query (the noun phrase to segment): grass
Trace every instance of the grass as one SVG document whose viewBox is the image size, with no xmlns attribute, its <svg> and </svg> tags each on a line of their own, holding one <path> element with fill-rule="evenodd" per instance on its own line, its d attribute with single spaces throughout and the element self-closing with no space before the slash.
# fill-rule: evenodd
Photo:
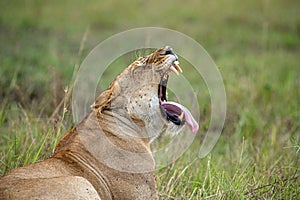
<svg viewBox="0 0 300 200">
<path fill-rule="evenodd" d="M 88 3 L 81 1 L 54 1 L 44 2 L 29 0 L 27 1 L 0 1 L 0 95 L 1 102 L 0 113 L 0 175 L 12 169 L 42 160 L 50 156 L 57 141 L 72 125 L 71 109 L 64 97 L 68 95 L 63 91 L 66 86 L 71 85 L 74 66 L 82 61 L 89 51 L 101 41 L 111 35 L 131 28 L 147 26 L 159 26 L 174 29 L 189 35 L 203 45 L 219 67 L 224 80 L 227 96 L 227 116 L 223 132 L 213 151 L 203 159 L 195 157 L 201 140 L 201 134 L 208 128 L 210 105 L 208 96 L 198 94 L 201 115 L 200 132 L 187 152 L 174 163 L 156 172 L 159 195 L 163 199 L 299 199 L 300 189 L 299 157 L 300 141 L 300 77 L 299 57 L 300 47 L 300 18 L 298 13 L 299 1 L 268 0 L 260 1 L 187 1 L 182 5 L 181 1 L 146 2 L 125 0 L 121 2 L 92 1 Z M 133 59 L 129 58 L 115 62 L 106 72 L 103 82 L 104 86 Z M 186 77 L 197 87 L 199 78 L 185 70 Z M 89 26 L 89 32 L 82 47 L 81 40 Z"/>
</svg>

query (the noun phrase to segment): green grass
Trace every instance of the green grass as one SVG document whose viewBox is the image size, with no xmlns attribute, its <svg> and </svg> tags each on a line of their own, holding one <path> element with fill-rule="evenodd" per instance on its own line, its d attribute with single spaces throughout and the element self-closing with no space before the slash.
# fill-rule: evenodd
<svg viewBox="0 0 300 200">
<path fill-rule="evenodd" d="M 158 2 L 148 1 L 124 1 L 118 2 L 88 1 L 50 1 L 46 2 L 30 0 L 26 1 L 0 1 L 0 97 L 1 101 L 0 114 L 0 175 L 11 169 L 42 160 L 50 156 L 57 141 L 72 125 L 72 111 L 66 100 L 63 104 L 64 88 L 71 83 L 74 66 L 82 61 L 89 51 L 101 41 L 113 34 L 135 27 L 152 26 L 167 27 L 187 34 L 202 44 L 217 64 L 223 77 L 227 94 L 227 116 L 223 132 L 213 151 L 204 160 L 196 157 L 201 140 L 201 135 L 207 128 L 210 116 L 210 99 L 202 93 L 198 95 L 201 114 L 200 133 L 188 151 L 179 159 L 167 167 L 156 172 L 159 195 L 163 199 L 299 199 L 300 189 L 299 155 L 300 147 L 300 77 L 300 63 L 299 59 L 300 47 L 300 30 L 299 1 L 269 0 L 239 1 L 235 0 L 223 1 L 162 1 Z M 105 85 L 134 58 L 130 58 L 114 62 L 114 67 L 109 68 L 104 77 L 103 84 Z M 197 87 L 200 79 L 185 69 L 185 76 Z M 82 38 L 88 28 L 89 32 L 84 47 L 80 49 Z"/>
</svg>

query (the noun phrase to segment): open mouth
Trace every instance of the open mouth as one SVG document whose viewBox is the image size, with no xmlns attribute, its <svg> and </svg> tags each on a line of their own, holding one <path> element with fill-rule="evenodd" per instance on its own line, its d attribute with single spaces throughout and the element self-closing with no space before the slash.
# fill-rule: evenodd
<svg viewBox="0 0 300 200">
<path fill-rule="evenodd" d="M 197 133 L 199 126 L 195 119 L 193 117 L 189 110 L 187 108 L 180 104 L 175 102 L 167 101 L 167 96 L 166 92 L 167 88 L 167 84 L 169 76 L 169 72 L 172 71 L 179 76 L 179 72 L 182 73 L 182 71 L 178 64 L 177 58 L 170 66 L 168 71 L 162 76 L 160 83 L 158 87 L 158 96 L 160 100 L 160 106 L 162 114 L 167 120 L 172 122 L 176 125 L 180 126 L 181 125 L 187 124 L 193 133 Z"/>
</svg>

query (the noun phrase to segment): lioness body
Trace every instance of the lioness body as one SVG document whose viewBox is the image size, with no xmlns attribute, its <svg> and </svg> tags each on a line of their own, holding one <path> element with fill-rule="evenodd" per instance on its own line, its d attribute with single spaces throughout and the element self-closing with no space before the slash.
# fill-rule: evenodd
<svg viewBox="0 0 300 200">
<path fill-rule="evenodd" d="M 161 105 L 166 99 L 166 86 L 160 83 L 166 83 L 170 67 L 174 71 L 175 67 L 181 71 L 180 67 L 173 63 L 178 60 L 171 48 L 167 47 L 158 50 L 146 57 L 140 58 L 123 71 L 111 84 L 108 89 L 101 93 L 93 105 L 93 111 L 65 135 L 58 144 L 53 155 L 47 160 L 11 171 L 0 179 L 0 199 L 101 199 L 105 200 L 114 199 L 142 199 L 146 200 L 157 199 L 155 178 L 153 173 L 155 166 L 149 145 L 150 141 L 169 127 L 172 131 L 183 126 L 184 114 L 177 111 L 181 109 L 172 103 Z M 176 108 L 177 112 L 171 112 L 171 107 Z"/>
</svg>

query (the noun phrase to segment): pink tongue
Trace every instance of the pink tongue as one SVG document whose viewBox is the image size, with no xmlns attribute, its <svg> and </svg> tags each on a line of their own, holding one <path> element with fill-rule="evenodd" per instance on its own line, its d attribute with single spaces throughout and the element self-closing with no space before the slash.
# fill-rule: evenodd
<svg viewBox="0 0 300 200">
<path fill-rule="evenodd" d="M 181 109 L 183 113 L 184 111 L 185 117 L 186 123 L 187 123 L 193 133 L 197 133 L 199 128 L 199 126 L 195 119 L 193 117 L 189 110 L 182 105 L 175 102 L 171 102 L 170 101 L 166 102 L 163 102 L 161 103 L 163 107 L 167 110 L 175 110 Z"/>
</svg>

